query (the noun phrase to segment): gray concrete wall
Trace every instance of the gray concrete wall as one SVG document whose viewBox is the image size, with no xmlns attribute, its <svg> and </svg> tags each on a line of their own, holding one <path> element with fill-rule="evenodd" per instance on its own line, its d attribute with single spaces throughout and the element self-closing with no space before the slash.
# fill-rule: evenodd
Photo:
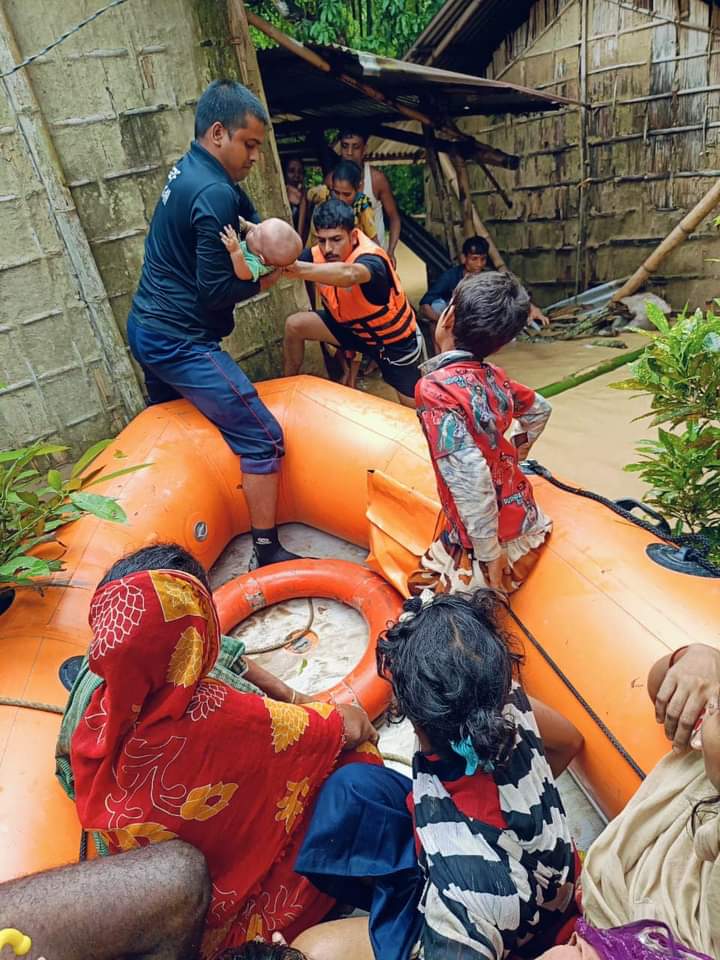
<svg viewBox="0 0 720 960">
<path fill-rule="evenodd" d="M 37 129 L 44 130 L 57 159 L 55 171 L 88 242 L 101 281 L 89 305 L 57 225 L 58 216 L 49 199 L 43 170 L 38 171 L 22 116 L 19 122 L 12 88 L 0 86 L 0 385 L 0 450 L 46 436 L 68 443 L 76 450 L 121 428 L 141 403 L 139 387 L 127 365 L 123 330 L 141 266 L 145 233 L 168 170 L 190 144 L 196 98 L 209 81 L 220 76 L 234 76 L 262 94 L 257 64 L 244 21 L 232 23 L 233 42 L 226 0 L 131 0 L 88 26 L 25 71 L 36 104 L 25 111 Z M 225 344 L 255 380 L 278 374 L 283 318 L 306 301 L 301 284 L 285 284 L 237 308 L 237 329 Z M 97 0 L 5 0 L 5 14 L 17 44 L 16 58 L 29 55 L 97 8 Z M 289 216 L 273 136 L 245 186 L 263 215 Z"/>
</svg>

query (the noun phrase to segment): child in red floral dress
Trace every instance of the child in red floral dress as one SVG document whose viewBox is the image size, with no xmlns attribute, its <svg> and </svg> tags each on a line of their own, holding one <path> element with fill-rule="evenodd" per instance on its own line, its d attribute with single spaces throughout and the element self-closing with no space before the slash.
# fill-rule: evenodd
<svg viewBox="0 0 720 960">
<path fill-rule="evenodd" d="M 529 573 L 552 526 L 535 502 L 531 486 L 519 466 L 546 425 L 551 412 L 550 404 L 533 390 L 510 379 L 503 370 L 485 359 L 515 338 L 527 322 L 531 299 L 515 277 L 508 273 L 492 272 L 466 276 L 456 288 L 452 302 L 438 321 L 435 337 L 440 354 L 423 365 L 423 376 L 416 386 L 417 411 L 429 446 L 444 516 L 443 529 L 421 560 L 421 568 L 410 576 L 409 587 L 414 594 L 428 587 L 436 592 L 469 591 L 488 585 L 507 594 L 518 587 Z M 505 436 L 515 419 L 522 431 L 509 438 Z"/>
</svg>

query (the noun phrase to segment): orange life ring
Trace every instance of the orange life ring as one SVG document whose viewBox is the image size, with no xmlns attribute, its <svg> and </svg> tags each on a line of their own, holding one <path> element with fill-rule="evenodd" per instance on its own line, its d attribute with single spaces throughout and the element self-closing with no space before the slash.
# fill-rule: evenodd
<svg viewBox="0 0 720 960">
<path fill-rule="evenodd" d="M 222 632 L 226 633 L 261 609 L 291 599 L 314 597 L 337 600 L 354 608 L 362 615 L 368 625 L 369 637 L 367 649 L 354 669 L 340 683 L 316 695 L 319 701 L 335 700 L 342 703 L 360 703 L 373 721 L 390 705 L 391 686 L 377 675 L 376 646 L 378 635 L 401 614 L 403 597 L 377 574 L 357 564 L 337 559 L 320 560 L 304 559 L 268 566 L 230 580 L 214 593 Z"/>
</svg>

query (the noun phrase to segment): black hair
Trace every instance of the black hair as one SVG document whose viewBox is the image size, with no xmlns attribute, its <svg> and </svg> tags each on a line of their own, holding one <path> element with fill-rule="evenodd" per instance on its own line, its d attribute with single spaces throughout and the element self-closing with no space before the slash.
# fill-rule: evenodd
<svg viewBox="0 0 720 960">
<path fill-rule="evenodd" d="M 269 117 L 266 109 L 257 97 L 248 89 L 238 82 L 227 79 L 220 79 L 212 82 L 201 95 L 197 103 L 195 115 L 195 138 L 201 138 L 215 122 L 220 122 L 232 137 L 236 130 L 246 126 L 248 114 L 253 116 L 265 125 L 269 124 Z"/>
<path fill-rule="evenodd" d="M 228 949 L 221 954 L 219 960 L 306 960 L 304 954 L 293 948 L 278 944 L 270 944 L 260 941 L 251 941 L 239 947 Z"/>
<path fill-rule="evenodd" d="M 197 578 L 210 591 L 210 586 L 206 570 L 190 553 L 176 543 L 160 543 L 142 548 L 116 561 L 106 573 L 98 585 L 98 589 L 109 582 L 139 571 L 164 569 L 169 570 L 178 570 L 189 574 Z"/>
<path fill-rule="evenodd" d="M 511 273 L 494 271 L 464 276 L 454 291 L 452 302 L 456 311 L 453 332 L 457 348 L 468 350 L 478 359 L 482 359 L 513 340 L 527 323 L 530 307 L 530 299 L 526 290 Z"/>
<path fill-rule="evenodd" d="M 333 181 L 338 180 L 349 182 L 354 187 L 359 188 L 362 180 L 362 172 L 359 166 L 355 162 L 347 160 L 341 160 L 335 167 L 332 172 L 332 177 Z"/>
<path fill-rule="evenodd" d="M 355 216 L 352 207 L 342 201 L 335 198 L 331 198 L 318 206 L 313 214 L 313 225 L 315 230 L 340 228 L 351 232 L 355 226 Z"/>
<path fill-rule="evenodd" d="M 720 806 L 720 795 L 705 798 L 697 802 L 693 807 L 691 821 L 691 828 L 693 834 L 708 815 L 716 815 L 718 806 Z"/>
<path fill-rule="evenodd" d="M 499 625 L 502 604 L 493 591 L 481 590 L 472 595 L 438 595 L 427 606 L 417 597 L 405 602 L 404 608 L 413 617 L 395 623 L 378 639 L 378 673 L 390 681 L 394 690 L 396 715 L 410 719 L 429 739 L 434 749 L 446 758 L 453 756 L 450 744 L 469 737 L 481 762 L 502 763 L 513 741 L 515 725 L 502 714 L 510 693 L 514 671 L 523 658 L 515 648 L 514 640 Z"/>
<path fill-rule="evenodd" d="M 486 238 L 478 235 L 466 239 L 463 244 L 462 249 L 462 254 L 466 256 L 469 255 L 489 255 L 489 243 Z"/>
<path fill-rule="evenodd" d="M 368 132 L 362 127 L 358 125 L 348 124 L 341 127 L 340 130 L 339 139 L 341 140 L 348 137 L 357 137 L 363 140 L 363 142 L 367 143 L 369 136 Z"/>
</svg>

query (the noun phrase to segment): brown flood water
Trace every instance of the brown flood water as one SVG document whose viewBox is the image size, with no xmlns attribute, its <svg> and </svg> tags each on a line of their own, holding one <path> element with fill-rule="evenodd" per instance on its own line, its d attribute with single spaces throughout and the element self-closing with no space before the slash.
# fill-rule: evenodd
<svg viewBox="0 0 720 960">
<path fill-rule="evenodd" d="M 623 472 L 623 466 L 635 459 L 634 447 L 638 441 L 655 435 L 647 420 L 634 420 L 650 409 L 646 400 L 634 398 L 630 393 L 610 389 L 609 384 L 627 377 L 627 368 L 621 367 L 612 372 L 552 398 L 553 414 L 544 434 L 533 449 L 533 456 L 564 480 L 614 498 L 642 496 L 646 488 L 635 474 Z M 505 369 L 509 376 L 536 389 L 598 364 L 620 352 L 613 348 L 593 346 L 587 341 L 541 343 L 514 342 L 501 350 L 493 360 Z M 398 257 L 399 271 L 408 296 L 416 304 L 425 290 L 425 265 L 402 245 Z M 636 334 L 623 334 L 621 338 L 630 350 L 643 345 L 645 339 Z M 366 384 L 371 391 L 394 398 L 394 392 L 373 379 Z"/>
</svg>

